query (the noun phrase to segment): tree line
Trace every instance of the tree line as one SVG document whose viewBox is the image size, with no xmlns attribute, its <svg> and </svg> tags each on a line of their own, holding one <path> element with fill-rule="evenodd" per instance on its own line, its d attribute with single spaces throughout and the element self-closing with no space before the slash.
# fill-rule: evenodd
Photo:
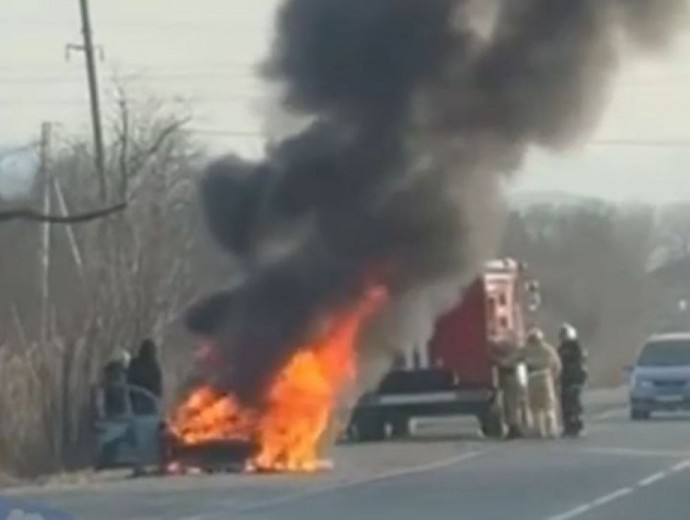
<svg viewBox="0 0 690 520">
<path fill-rule="evenodd" d="M 551 340 L 555 342 L 559 323 L 568 322 L 575 326 L 590 354 L 590 366 L 594 385 L 616 385 L 626 380 L 624 367 L 632 362 L 647 335 L 657 332 L 688 328 L 688 314 L 680 305 L 686 291 L 690 291 L 690 271 L 681 270 L 670 277 L 662 275 L 666 266 L 690 257 L 690 204 L 677 204 L 659 208 L 636 204 L 613 205 L 594 200 L 584 200 L 578 203 L 563 206 L 542 204 L 513 211 L 508 218 L 503 246 L 504 253 L 527 261 L 532 275 L 539 279 L 543 299 L 539 317 L 540 323 Z"/>
</svg>

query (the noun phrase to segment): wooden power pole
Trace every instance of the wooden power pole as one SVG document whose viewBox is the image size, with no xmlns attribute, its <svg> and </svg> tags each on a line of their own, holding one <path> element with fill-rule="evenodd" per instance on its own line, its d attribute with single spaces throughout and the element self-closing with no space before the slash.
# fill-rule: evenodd
<svg viewBox="0 0 690 520">
<path fill-rule="evenodd" d="M 50 287 L 51 226 L 51 222 L 45 222 L 42 226 L 41 265 L 41 322 L 40 326 L 41 342 L 43 345 L 47 341 L 49 317 Z M 43 122 L 41 130 L 39 175 L 42 189 L 43 203 L 43 212 L 50 215 L 52 198 L 51 181 L 49 168 L 52 126 L 50 122 Z"/>
<path fill-rule="evenodd" d="M 101 200 L 104 202 L 108 199 L 105 166 L 105 155 L 100 110 L 100 103 L 98 81 L 96 66 L 88 0 L 79 0 L 82 24 L 83 42 L 83 46 L 76 46 L 70 45 L 67 49 L 74 48 L 81 50 L 85 53 L 92 121 L 95 156 L 95 164 L 99 182 Z"/>
</svg>

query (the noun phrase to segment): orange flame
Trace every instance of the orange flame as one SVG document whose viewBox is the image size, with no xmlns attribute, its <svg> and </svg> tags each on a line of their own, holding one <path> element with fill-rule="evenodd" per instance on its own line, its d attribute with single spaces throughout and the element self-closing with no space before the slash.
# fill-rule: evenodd
<svg viewBox="0 0 690 520">
<path fill-rule="evenodd" d="M 319 443 L 330 422 L 338 395 L 355 376 L 356 344 L 364 321 L 386 300 L 387 294 L 379 285 L 368 290 L 362 300 L 352 308 L 327 320 L 316 339 L 300 348 L 275 378 L 267 393 L 264 406 L 259 410 L 244 407 L 231 395 L 223 394 L 205 385 L 193 391 L 177 410 L 170 430 L 183 444 L 192 445 L 215 441 L 250 441 L 258 445 L 258 452 L 250 462 L 252 468 L 261 470 L 312 471 L 318 468 L 319 460 L 318 453 Z"/>
</svg>

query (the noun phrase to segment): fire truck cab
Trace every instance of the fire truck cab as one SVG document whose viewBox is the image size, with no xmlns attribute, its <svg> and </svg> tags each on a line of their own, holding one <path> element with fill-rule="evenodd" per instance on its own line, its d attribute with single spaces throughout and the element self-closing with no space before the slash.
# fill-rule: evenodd
<svg viewBox="0 0 690 520">
<path fill-rule="evenodd" d="M 487 437 L 502 438 L 507 430 L 506 408 L 502 389 L 505 385 L 501 378 L 508 376 L 519 387 L 516 393 L 525 396 L 525 400 L 516 405 L 527 408 L 525 366 L 506 361 L 515 358 L 515 349 L 522 348 L 526 329 L 531 325 L 531 315 L 539 306 L 538 283 L 527 278 L 526 266 L 508 258 L 487 262 L 482 272 L 471 284 L 462 290 L 459 303 L 438 320 L 431 340 L 420 348 L 415 348 L 401 354 L 375 390 L 362 396 L 353 410 L 347 432 L 347 438 L 357 441 L 373 441 L 385 439 L 388 435 L 403 436 L 409 434 L 411 419 L 429 416 L 470 415 L 477 417 L 482 431 Z M 524 409 L 520 416 L 527 417 Z"/>
</svg>

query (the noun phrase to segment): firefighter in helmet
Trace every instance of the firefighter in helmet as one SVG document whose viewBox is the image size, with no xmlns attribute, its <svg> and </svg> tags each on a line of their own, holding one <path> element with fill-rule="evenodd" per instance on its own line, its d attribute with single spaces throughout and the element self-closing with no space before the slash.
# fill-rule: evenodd
<svg viewBox="0 0 690 520">
<path fill-rule="evenodd" d="M 542 331 L 537 328 L 532 328 L 528 334 L 526 344 L 523 350 L 523 358 L 527 366 L 529 381 L 528 385 L 530 409 L 536 426 L 539 437 L 556 437 L 559 433 L 559 424 L 557 410 L 556 381 L 560 375 L 561 367 L 560 359 L 556 349 L 546 342 Z"/>
<path fill-rule="evenodd" d="M 558 351 L 562 366 L 560 396 L 564 435 L 570 437 L 578 436 L 583 429 L 581 393 L 588 377 L 585 363 L 587 355 L 585 350 L 581 347 L 576 329 L 568 324 L 562 324 L 559 334 L 560 343 Z"/>
</svg>

